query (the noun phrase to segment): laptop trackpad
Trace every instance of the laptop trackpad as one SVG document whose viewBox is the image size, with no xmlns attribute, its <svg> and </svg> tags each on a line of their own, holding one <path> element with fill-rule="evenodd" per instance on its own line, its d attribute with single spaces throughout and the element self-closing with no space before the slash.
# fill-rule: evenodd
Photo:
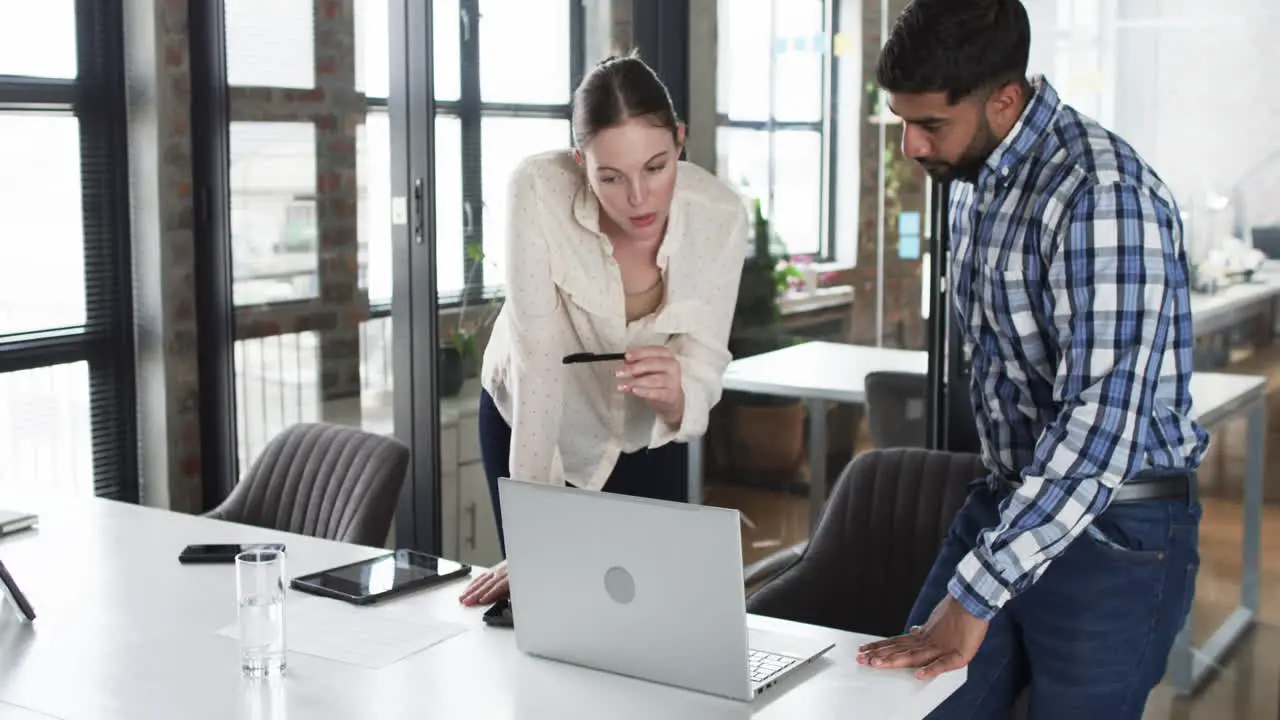
<svg viewBox="0 0 1280 720">
<path fill-rule="evenodd" d="M 832 648 L 834 644 L 830 641 L 801 636 L 773 632 L 754 628 L 749 626 L 749 646 L 751 650 L 792 657 L 804 661 L 821 654 Z"/>
</svg>

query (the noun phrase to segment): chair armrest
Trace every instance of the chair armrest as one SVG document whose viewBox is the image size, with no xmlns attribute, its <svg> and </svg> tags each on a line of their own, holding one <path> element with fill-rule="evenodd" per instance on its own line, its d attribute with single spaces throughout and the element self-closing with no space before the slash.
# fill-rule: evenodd
<svg viewBox="0 0 1280 720">
<path fill-rule="evenodd" d="M 748 588 L 759 586 L 784 572 L 798 561 L 806 549 L 808 542 L 804 541 L 793 546 L 776 552 L 746 567 L 744 571 L 744 586 Z"/>
</svg>

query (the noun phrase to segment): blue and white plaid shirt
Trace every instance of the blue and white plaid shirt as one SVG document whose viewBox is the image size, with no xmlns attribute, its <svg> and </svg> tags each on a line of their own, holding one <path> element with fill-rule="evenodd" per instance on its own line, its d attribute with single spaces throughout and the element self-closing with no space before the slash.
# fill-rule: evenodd
<svg viewBox="0 0 1280 720">
<path fill-rule="evenodd" d="M 1013 130 L 987 159 L 975 182 L 952 183 L 951 289 L 973 378 L 971 389 L 984 460 L 993 477 L 1012 480 L 1018 488 L 1002 506 L 1000 525 L 981 534 L 973 551 L 961 560 L 948 590 L 972 614 L 986 620 L 1013 597 L 1030 586 L 1109 503 L 1115 488 L 1139 471 L 1152 468 L 1195 469 L 1208 445 L 1208 433 L 1194 421 L 1190 392 L 1193 340 L 1188 274 L 1179 211 L 1168 188 L 1127 143 L 1061 101 L 1047 80 L 1032 78 L 1033 96 Z"/>
</svg>

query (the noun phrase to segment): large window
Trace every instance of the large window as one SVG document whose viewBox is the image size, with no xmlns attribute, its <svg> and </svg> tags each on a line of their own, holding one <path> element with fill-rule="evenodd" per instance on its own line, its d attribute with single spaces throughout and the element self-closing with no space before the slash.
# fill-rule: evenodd
<svg viewBox="0 0 1280 720">
<path fill-rule="evenodd" d="M 390 226 L 385 217 L 390 198 L 388 96 L 388 8 L 386 0 L 357 0 L 341 26 L 340 35 L 355 46 L 336 49 L 337 37 L 323 36 L 319 50 L 330 55 L 316 75 L 317 25 L 312 2 L 262 3 L 245 0 L 225 0 L 227 84 L 231 87 L 230 166 L 230 213 L 235 305 L 245 307 L 288 301 L 311 301 L 320 297 L 323 282 L 320 202 L 340 190 L 320 183 L 337 180 L 339 173 L 355 173 L 357 272 L 359 286 L 376 306 L 390 302 Z M 340 117 L 346 119 L 342 127 L 332 125 Z"/>
<path fill-rule="evenodd" d="M 719 43 L 717 69 L 717 137 L 718 173 L 748 196 L 759 200 L 776 233 L 791 254 L 829 256 L 825 173 L 828 155 L 825 131 L 827 86 L 826 60 L 830 44 L 826 4 L 823 0 L 719 0 L 718 11 Z"/>
<path fill-rule="evenodd" d="M 91 493 L 136 500 L 137 485 L 129 268 L 129 241 L 124 148 L 123 58 L 117 50 L 121 24 L 119 4 L 47 0 L 37 3 L 0 2 L 0 455 L 3 459 L 0 488 L 25 487 L 54 492 Z"/>
<path fill-rule="evenodd" d="M 392 260 L 391 133 L 388 112 L 391 31 L 388 0 L 360 0 L 334 5 L 311 1 L 223 0 L 228 144 L 225 189 L 228 232 L 216 241 L 230 243 L 233 313 L 236 474 L 241 475 L 274 437 L 294 423 L 315 421 L 354 426 L 378 433 L 392 433 Z"/>
<path fill-rule="evenodd" d="M 442 304 L 458 298 L 467 290 L 475 294 L 498 292 L 503 278 L 505 222 L 505 190 L 510 173 L 521 159 L 539 151 L 571 147 L 570 102 L 574 81 L 581 74 L 582 12 L 579 0 L 438 0 L 433 3 L 433 68 L 435 94 L 437 281 Z"/>
</svg>

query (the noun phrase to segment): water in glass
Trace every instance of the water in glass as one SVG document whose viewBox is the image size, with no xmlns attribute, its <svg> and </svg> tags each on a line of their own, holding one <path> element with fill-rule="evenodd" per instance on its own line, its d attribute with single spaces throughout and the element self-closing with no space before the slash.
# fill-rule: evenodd
<svg viewBox="0 0 1280 720">
<path fill-rule="evenodd" d="M 281 674 L 285 668 L 285 585 L 282 553 L 275 551 L 248 551 L 237 557 L 238 581 L 238 613 L 242 672 L 247 675 L 260 677 Z"/>
</svg>

